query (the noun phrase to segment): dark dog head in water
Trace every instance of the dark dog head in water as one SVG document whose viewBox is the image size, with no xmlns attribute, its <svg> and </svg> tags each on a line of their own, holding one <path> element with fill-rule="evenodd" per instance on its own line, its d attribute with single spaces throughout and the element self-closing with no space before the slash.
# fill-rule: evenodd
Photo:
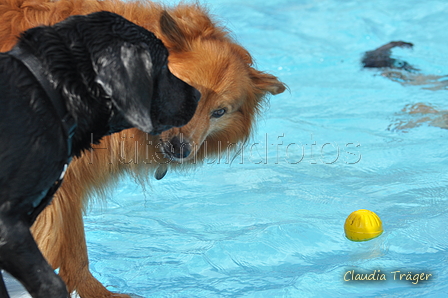
<svg viewBox="0 0 448 298">
<path fill-rule="evenodd" d="M 364 68 L 384 68 L 399 69 L 409 71 L 419 71 L 415 68 L 407 62 L 402 60 L 391 58 L 391 49 L 395 47 L 412 48 L 414 44 L 410 43 L 401 41 L 393 41 L 378 48 L 372 51 L 367 51 L 362 59 L 362 63 Z"/>
<path fill-rule="evenodd" d="M 367 51 L 364 55 L 361 61 L 364 68 L 377 69 L 381 71 L 381 76 L 385 77 L 400 84 L 405 85 L 423 86 L 424 89 L 433 90 L 447 89 L 448 83 L 447 76 L 431 75 L 421 73 L 420 70 L 411 65 L 407 62 L 402 60 L 391 58 L 391 50 L 396 47 L 407 48 L 412 48 L 413 44 L 408 42 L 398 41 L 392 41 L 372 51 Z"/>
<path fill-rule="evenodd" d="M 364 68 L 377 69 L 381 71 L 381 76 L 385 77 L 404 86 L 423 86 L 423 89 L 432 90 L 448 90 L 448 76 L 430 75 L 420 73 L 419 69 L 415 68 L 407 62 L 402 60 L 391 58 L 391 50 L 395 47 L 412 48 L 414 44 L 401 41 L 393 41 L 382 46 L 372 51 L 367 51 L 364 55 L 361 62 Z M 424 123 L 441 128 L 448 128 L 448 115 L 447 111 L 438 111 L 430 105 L 421 103 L 410 104 L 405 107 L 399 115 L 399 117 L 394 123 L 389 126 L 389 129 L 405 130 L 419 126 Z"/>
</svg>

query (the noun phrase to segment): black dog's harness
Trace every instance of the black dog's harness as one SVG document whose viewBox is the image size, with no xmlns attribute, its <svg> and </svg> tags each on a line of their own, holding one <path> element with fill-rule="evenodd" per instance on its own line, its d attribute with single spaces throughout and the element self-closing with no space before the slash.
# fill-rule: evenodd
<svg viewBox="0 0 448 298">
<path fill-rule="evenodd" d="M 60 94 L 52 87 L 51 83 L 43 71 L 41 63 L 34 54 L 28 51 L 24 51 L 20 46 L 16 46 L 8 53 L 22 62 L 34 76 L 44 90 L 51 102 L 60 120 L 60 121 L 64 135 L 67 141 L 67 160 L 60 174 L 59 178 L 49 190 L 44 194 L 42 199 L 37 206 L 33 209 L 29 215 L 31 216 L 31 223 L 33 223 L 42 210 L 50 203 L 55 193 L 61 185 L 66 170 L 72 158 L 72 140 L 77 124 L 72 116 L 68 111 Z"/>
</svg>

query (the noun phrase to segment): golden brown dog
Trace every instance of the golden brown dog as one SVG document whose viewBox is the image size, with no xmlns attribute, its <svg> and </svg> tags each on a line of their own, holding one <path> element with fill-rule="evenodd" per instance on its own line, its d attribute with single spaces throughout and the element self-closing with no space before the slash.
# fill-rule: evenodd
<svg viewBox="0 0 448 298">
<path fill-rule="evenodd" d="M 155 33 L 170 51 L 169 68 L 177 76 L 198 89 L 202 95 L 196 113 L 191 121 L 183 127 L 170 130 L 159 136 L 150 136 L 134 128 L 105 138 L 94 150 L 73 161 L 69 168 L 64 182 L 51 205 L 42 213 L 33 227 L 33 233 L 43 253 L 54 268 L 59 268 L 59 273 L 67 285 L 70 292 L 76 290 L 81 297 L 130 297 L 109 293 L 91 274 L 89 270 L 82 213 L 91 192 L 102 193 L 124 174 L 130 174 L 143 182 L 150 174 L 161 180 L 169 168 L 195 164 L 207 157 L 213 157 L 235 144 L 243 142 L 249 137 L 255 117 L 263 104 L 263 97 L 268 93 L 275 95 L 284 92 L 285 86 L 275 77 L 252 68 L 252 58 L 246 50 L 231 39 L 229 32 L 212 21 L 206 10 L 197 5 L 180 5 L 170 8 L 149 2 L 122 2 L 115 0 L 61 0 L 57 1 L 41 0 L 0 0 L 0 51 L 6 51 L 12 48 L 21 32 L 31 27 L 43 24 L 50 25 L 60 21 L 71 15 L 84 14 L 102 10 L 114 12 Z"/>
</svg>

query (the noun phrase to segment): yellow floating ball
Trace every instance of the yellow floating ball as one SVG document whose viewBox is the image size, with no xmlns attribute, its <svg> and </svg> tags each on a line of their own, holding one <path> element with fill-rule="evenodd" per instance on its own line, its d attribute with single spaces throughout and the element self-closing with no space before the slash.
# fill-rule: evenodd
<svg viewBox="0 0 448 298">
<path fill-rule="evenodd" d="M 351 213 L 347 218 L 345 222 L 344 228 L 346 237 L 350 240 L 355 241 L 365 241 L 370 240 L 381 235 L 383 231 L 381 219 L 373 212 L 365 209 L 361 209 Z"/>
</svg>

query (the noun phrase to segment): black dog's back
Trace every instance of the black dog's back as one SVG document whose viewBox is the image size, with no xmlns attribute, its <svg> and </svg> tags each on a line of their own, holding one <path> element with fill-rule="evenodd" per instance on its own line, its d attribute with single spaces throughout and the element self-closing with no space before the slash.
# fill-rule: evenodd
<svg viewBox="0 0 448 298">
<path fill-rule="evenodd" d="M 35 190 L 44 190 L 53 182 L 57 180 L 58 170 L 66 163 L 65 144 L 62 135 L 61 126 L 53 111 L 48 106 L 45 93 L 37 81 L 23 64 L 10 56 L 2 53 L 0 57 L 0 122 L 0 205 L 16 194 L 20 194 L 24 197 L 35 197 L 37 201 L 41 197 Z M 36 202 L 32 201 L 27 203 L 16 199 L 8 204 L 21 204 L 20 208 L 29 213 Z"/>
</svg>

